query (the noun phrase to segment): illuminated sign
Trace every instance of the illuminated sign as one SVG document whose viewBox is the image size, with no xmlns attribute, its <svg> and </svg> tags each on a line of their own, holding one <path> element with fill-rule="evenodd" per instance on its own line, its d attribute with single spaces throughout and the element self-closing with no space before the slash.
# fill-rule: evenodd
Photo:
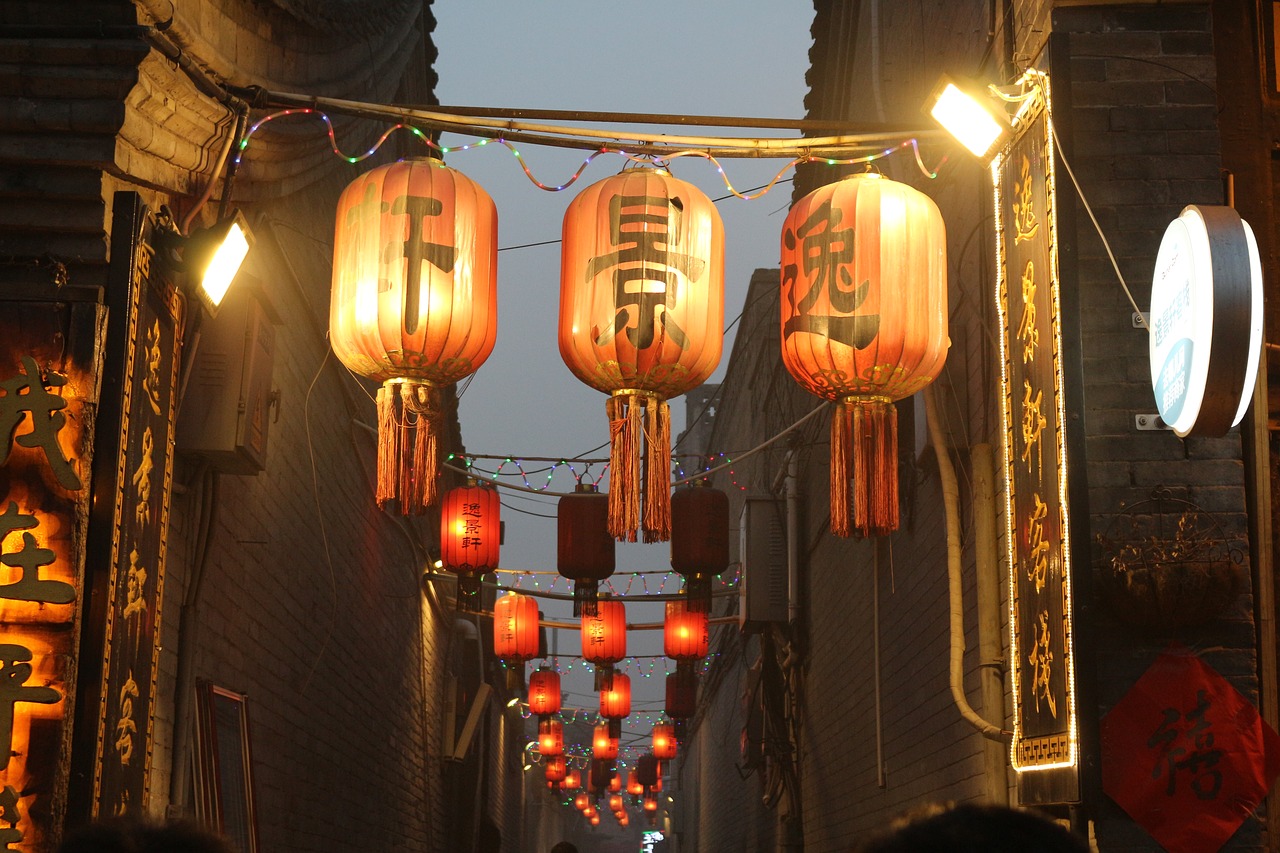
<svg viewBox="0 0 1280 853">
<path fill-rule="evenodd" d="M 1190 205 L 1167 227 L 1158 252 L 1153 278 L 1149 326 L 1149 352 L 1152 384 L 1160 417 L 1179 435 L 1221 435 L 1241 420 L 1252 398 L 1262 340 L 1262 279 L 1260 257 L 1251 227 L 1230 207 Z"/>
<path fill-rule="evenodd" d="M 1013 731 L 1011 762 L 1017 773 L 1020 803 L 1072 802 L 1079 799 L 1078 720 L 1076 706 L 1067 489 L 1060 291 L 1052 135 L 1047 76 L 1028 71 L 1028 94 L 1015 121 L 1016 137 L 992 163 L 995 198 L 998 267 L 997 300 L 1000 316 L 1007 537 L 1010 577 L 1010 612 Z"/>
<path fill-rule="evenodd" d="M 646 830 L 642 832 L 641 841 L 641 853 L 656 853 L 658 843 L 664 840 L 664 835 L 661 831 L 655 830 Z"/>
</svg>

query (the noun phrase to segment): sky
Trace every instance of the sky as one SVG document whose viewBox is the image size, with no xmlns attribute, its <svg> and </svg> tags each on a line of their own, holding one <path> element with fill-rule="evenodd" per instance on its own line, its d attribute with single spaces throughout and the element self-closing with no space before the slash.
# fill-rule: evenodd
<svg viewBox="0 0 1280 853">
<path fill-rule="evenodd" d="M 579 0 L 434 0 L 439 103 L 460 106 L 802 119 L 813 8 L 801 0 L 665 0 L 626 4 Z M 607 458 L 606 396 L 578 381 L 560 359 L 557 340 L 561 227 L 565 208 L 580 190 L 621 170 L 624 160 L 617 154 L 596 158 L 576 184 L 561 192 L 547 192 L 530 181 L 508 149 L 493 145 L 448 155 L 447 162 L 483 186 L 497 204 L 499 223 L 498 339 L 493 353 L 470 381 L 461 385 L 460 418 L 467 452 L 510 457 Z M 725 324 L 741 311 L 752 271 L 778 265 L 779 235 L 792 192 L 789 180 L 757 200 L 720 200 L 726 244 Z M 503 490 L 503 568 L 554 572 L 556 556 L 555 498 Z M 518 152 L 540 183 L 562 185 L 579 167 L 588 152 L 522 144 Z M 787 161 L 734 158 L 722 162 L 728 178 L 738 190 L 748 190 L 768 183 Z M 617 547 L 618 572 L 669 570 L 669 546 L 620 543 Z M 671 172 L 715 199 L 730 195 L 714 165 L 699 158 L 681 158 Z M 633 678 L 633 712 L 661 711 L 664 669 L 659 659 L 652 679 Z M 565 678 L 566 705 L 597 707 L 588 668 L 579 663 Z M 524 462 L 531 484 L 556 492 L 572 491 L 573 477 L 561 467 L 547 483 L 546 462 Z M 632 131 L 714 135 L 793 136 L 791 131 L 678 128 L 630 125 Z M 630 633 L 628 653 L 662 654 L 660 631 Z M 579 648 L 576 631 L 554 631 L 563 668 Z M 628 605 L 629 622 L 661 622 L 661 604 Z M 547 619 L 573 621 L 569 602 L 542 601 Z M 672 400 L 673 437 L 686 423 L 683 400 Z M 614 586 L 640 592 L 643 581 L 619 573 Z M 732 345 L 732 332 L 725 338 L 722 362 L 710 382 L 722 377 Z M 457 146 L 473 140 L 446 133 L 442 145 Z M 477 467 L 493 470 L 502 460 L 476 460 Z M 662 576 L 645 576 L 644 581 L 655 592 Z M 676 575 L 664 591 L 678 589 Z"/>
</svg>

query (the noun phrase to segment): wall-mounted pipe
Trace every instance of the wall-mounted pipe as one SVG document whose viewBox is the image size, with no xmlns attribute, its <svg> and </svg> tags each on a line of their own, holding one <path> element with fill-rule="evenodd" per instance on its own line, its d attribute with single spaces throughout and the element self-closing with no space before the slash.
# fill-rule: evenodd
<svg viewBox="0 0 1280 853">
<path fill-rule="evenodd" d="M 982 443 L 974 446 L 970 452 L 973 487 L 973 516 L 976 563 L 976 590 L 978 610 L 978 636 L 983 717 L 1004 723 L 1004 675 L 1006 667 L 1001 634 L 1001 608 L 999 574 L 999 561 L 997 555 L 997 522 L 994 454 L 990 444 Z M 985 744 L 984 760 L 989 802 L 1008 806 L 1007 754 L 1002 743 L 991 741 Z"/>
</svg>

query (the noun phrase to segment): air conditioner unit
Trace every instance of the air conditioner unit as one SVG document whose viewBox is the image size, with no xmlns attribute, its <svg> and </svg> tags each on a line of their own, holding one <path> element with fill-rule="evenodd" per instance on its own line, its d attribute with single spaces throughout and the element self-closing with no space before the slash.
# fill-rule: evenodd
<svg viewBox="0 0 1280 853">
<path fill-rule="evenodd" d="M 783 623 L 788 621 L 789 593 L 783 504 L 779 499 L 749 496 L 744 503 L 739 522 L 741 574 L 739 585 L 739 623 L 742 631 L 750 633 L 761 632 L 772 622 Z"/>
</svg>

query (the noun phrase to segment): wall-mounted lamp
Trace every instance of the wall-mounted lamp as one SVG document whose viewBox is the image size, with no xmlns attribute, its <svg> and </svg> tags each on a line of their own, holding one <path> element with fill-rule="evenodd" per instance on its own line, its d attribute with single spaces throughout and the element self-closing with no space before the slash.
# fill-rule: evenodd
<svg viewBox="0 0 1280 853">
<path fill-rule="evenodd" d="M 988 161 L 1012 134 L 1007 109 L 985 87 L 943 75 L 925 105 L 925 111 L 964 146 L 981 159 Z"/>
<path fill-rule="evenodd" d="M 253 244 L 253 236 L 244 215 L 236 209 L 232 214 L 209 228 L 196 231 L 189 239 L 183 253 L 183 263 L 197 287 L 197 292 L 211 317 L 215 314 L 234 278 Z"/>
</svg>

